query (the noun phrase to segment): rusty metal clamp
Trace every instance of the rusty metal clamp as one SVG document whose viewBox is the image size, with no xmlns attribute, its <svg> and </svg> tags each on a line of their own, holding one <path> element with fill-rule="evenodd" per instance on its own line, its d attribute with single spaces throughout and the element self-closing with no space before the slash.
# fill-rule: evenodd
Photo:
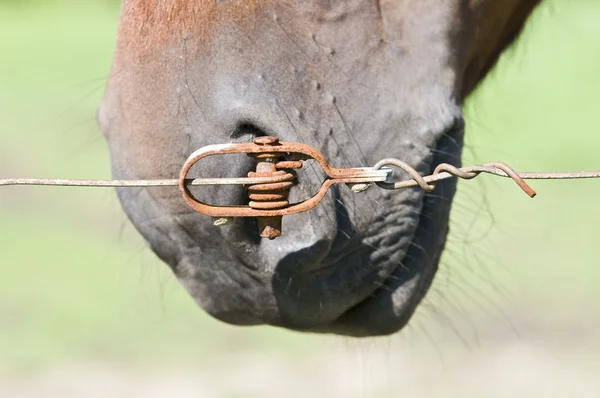
<svg viewBox="0 0 600 398">
<path fill-rule="evenodd" d="M 365 188 L 369 183 L 386 181 L 391 173 L 391 169 L 355 168 L 336 168 L 329 165 L 322 154 L 312 147 L 303 144 L 290 142 L 280 142 L 276 137 L 256 137 L 252 143 L 243 143 L 206 146 L 195 151 L 184 163 L 178 181 L 180 191 L 186 203 L 198 213 L 217 218 L 216 224 L 224 224 L 234 217 L 258 217 L 260 235 L 265 238 L 274 239 L 281 235 L 282 216 L 303 212 L 312 209 L 322 200 L 329 188 L 335 184 L 360 184 Z M 245 206 L 215 206 L 204 203 L 196 199 L 189 190 L 187 176 L 192 166 L 207 156 L 244 153 L 256 159 L 256 171 L 249 173 L 247 178 L 215 179 L 217 184 L 246 185 L 250 202 Z M 315 194 L 306 201 L 290 204 L 287 198 L 296 177 L 295 170 L 302 167 L 302 160 L 313 159 L 319 163 L 327 177 Z"/>
</svg>

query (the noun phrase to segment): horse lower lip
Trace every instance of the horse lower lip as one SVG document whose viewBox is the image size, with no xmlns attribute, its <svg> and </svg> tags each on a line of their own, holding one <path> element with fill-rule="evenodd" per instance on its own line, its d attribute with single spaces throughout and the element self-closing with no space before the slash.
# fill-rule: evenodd
<svg viewBox="0 0 600 398">
<path fill-rule="evenodd" d="M 420 222 L 413 236 L 409 248 L 404 256 L 402 263 L 395 272 L 385 278 L 373 289 L 371 294 L 347 310 L 334 321 L 323 327 L 318 327 L 313 331 L 340 334 L 355 337 L 368 337 L 393 334 L 398 331 L 407 323 L 423 296 L 422 292 L 429 286 L 437 269 L 437 260 L 428 260 L 423 258 L 423 254 L 431 254 L 435 259 L 443 249 L 438 247 L 435 253 L 422 253 L 419 241 L 419 236 L 423 236 L 431 226 Z M 429 211 L 432 205 L 427 205 L 422 211 Z"/>
<path fill-rule="evenodd" d="M 450 200 L 453 196 L 457 180 L 446 180 L 439 183 L 435 192 L 423 196 L 423 206 L 419 215 L 419 221 L 399 267 L 391 274 L 387 276 L 369 296 L 356 305 L 346 311 L 332 323 L 315 331 L 340 334 L 358 337 L 385 335 L 397 332 L 407 323 L 429 287 L 437 270 L 439 259 L 444 247 L 450 206 Z M 440 140 L 437 144 L 431 164 L 431 170 L 438 163 L 456 161 L 461 145 L 457 146 L 454 138 L 447 137 Z M 451 146 L 447 147 L 446 139 L 448 138 Z"/>
</svg>

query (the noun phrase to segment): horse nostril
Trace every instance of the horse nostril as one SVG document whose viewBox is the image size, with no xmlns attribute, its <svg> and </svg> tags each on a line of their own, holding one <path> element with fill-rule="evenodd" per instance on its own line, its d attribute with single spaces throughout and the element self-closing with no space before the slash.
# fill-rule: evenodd
<svg viewBox="0 0 600 398">
<path fill-rule="evenodd" d="M 230 140 L 234 142 L 250 142 L 256 138 L 268 136 L 264 131 L 255 125 L 251 123 L 240 123 L 233 132 L 230 136 Z"/>
</svg>

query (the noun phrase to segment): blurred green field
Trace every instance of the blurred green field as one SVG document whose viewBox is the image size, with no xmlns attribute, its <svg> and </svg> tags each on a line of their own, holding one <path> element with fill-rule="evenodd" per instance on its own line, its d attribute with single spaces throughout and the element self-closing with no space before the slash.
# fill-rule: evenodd
<svg viewBox="0 0 600 398">
<path fill-rule="evenodd" d="M 443 361 L 460 364 L 471 349 L 485 353 L 491 341 L 527 341 L 544 350 L 575 373 L 600 364 L 600 347 L 593 338 L 600 323 L 599 267 L 600 181 L 545 181 L 532 183 L 539 196 L 531 201 L 509 181 L 482 177 L 461 184 L 452 216 L 452 235 L 436 284 L 408 330 L 397 337 L 359 347 L 346 339 L 298 334 L 269 328 L 237 328 L 219 323 L 200 311 L 127 223 L 112 190 L 9 187 L 0 190 L 0 391 L 18 391 L 14 380 L 72 364 L 89 363 L 117 364 L 135 372 L 163 367 L 196 367 L 226 374 L 231 364 L 272 362 L 274 367 L 307 365 L 290 379 L 290 388 L 308 382 L 301 372 L 331 358 L 323 352 L 350 352 L 362 378 L 362 396 L 397 396 L 373 381 L 370 349 L 413 358 L 429 357 L 423 368 Z M 109 155 L 93 118 L 109 71 L 118 10 L 113 2 L 0 2 L 0 177 L 32 177 L 110 178 Z M 548 0 L 536 12 L 521 41 L 502 57 L 500 64 L 464 106 L 468 124 L 465 164 L 501 159 L 521 171 L 600 169 L 600 3 L 590 1 Z M 469 396 L 450 391 L 471 391 L 472 396 L 488 396 L 454 385 L 455 390 L 445 388 L 444 379 L 439 390 L 409 396 Z M 510 396 L 545 396 L 546 386 L 516 392 Z M 231 396 L 252 396 L 252 388 Z M 128 396 L 116 390 L 103 396 Z M 218 392 L 189 396 L 226 396 Z M 394 373 L 383 385 L 394 385 Z M 565 382 L 563 397 L 573 383 Z"/>
</svg>

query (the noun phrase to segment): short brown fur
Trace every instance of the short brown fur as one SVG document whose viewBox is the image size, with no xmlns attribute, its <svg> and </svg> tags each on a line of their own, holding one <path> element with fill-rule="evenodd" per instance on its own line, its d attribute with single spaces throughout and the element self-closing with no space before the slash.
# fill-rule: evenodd
<svg viewBox="0 0 600 398">
<path fill-rule="evenodd" d="M 176 37 L 188 36 L 194 40 L 203 41 L 207 40 L 214 29 L 221 23 L 228 21 L 235 24 L 239 24 L 246 18 L 253 15 L 261 8 L 275 0 L 230 0 L 226 1 L 208 0 L 160 0 L 156 1 L 138 0 L 132 0 L 123 3 L 122 16 L 119 28 L 119 35 L 124 42 L 128 43 L 128 47 L 134 46 L 138 50 L 148 50 L 160 43 L 165 43 Z"/>
</svg>

